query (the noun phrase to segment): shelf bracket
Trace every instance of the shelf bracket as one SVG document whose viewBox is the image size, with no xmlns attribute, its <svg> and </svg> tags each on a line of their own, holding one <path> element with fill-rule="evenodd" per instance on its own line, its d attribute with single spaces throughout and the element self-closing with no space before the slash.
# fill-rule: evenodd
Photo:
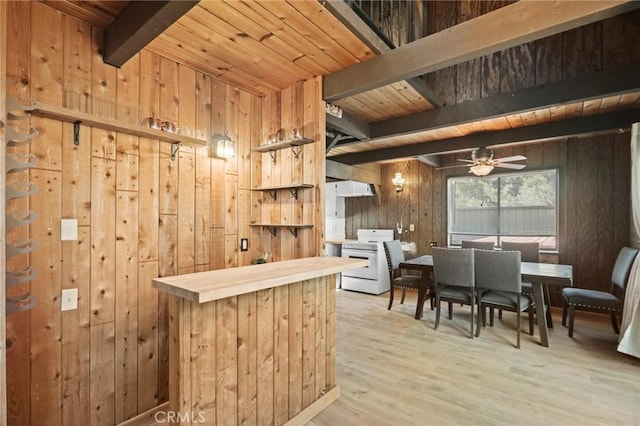
<svg viewBox="0 0 640 426">
<path fill-rule="evenodd" d="M 180 144 L 179 142 L 176 142 L 171 144 L 172 145 L 171 152 L 171 160 L 174 161 L 175 161 L 176 157 Z"/>
<path fill-rule="evenodd" d="M 298 189 L 296 188 L 290 188 L 290 192 L 293 198 L 297 200 L 298 198 Z"/>
<path fill-rule="evenodd" d="M 291 150 L 293 154 L 295 159 L 298 159 L 302 148 L 301 147 L 300 145 L 291 145 Z"/>
<path fill-rule="evenodd" d="M 74 144 L 75 146 L 79 146 L 80 141 L 79 143 L 80 124 L 83 123 L 79 120 L 73 123 L 73 130 Z"/>
<path fill-rule="evenodd" d="M 273 163 L 275 164 L 276 162 L 276 152 L 274 150 L 270 150 L 272 151 L 269 151 L 269 154 L 271 158 Z"/>
<path fill-rule="evenodd" d="M 276 232 L 277 228 L 275 227 L 267 227 L 269 231 L 272 235 L 274 237 L 276 236 Z"/>
<path fill-rule="evenodd" d="M 294 238 L 297 238 L 297 233 L 298 235 L 297 228 L 294 228 L 290 227 L 289 230 L 291 234 L 292 234 Z"/>
<path fill-rule="evenodd" d="M 277 190 L 273 189 L 275 190 L 269 190 L 268 192 L 274 201 L 276 201 L 277 197 Z"/>
</svg>

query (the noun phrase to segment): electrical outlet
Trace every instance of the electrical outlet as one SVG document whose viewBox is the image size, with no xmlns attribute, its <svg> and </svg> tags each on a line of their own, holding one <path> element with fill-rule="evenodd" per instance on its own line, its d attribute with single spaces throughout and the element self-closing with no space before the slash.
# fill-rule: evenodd
<svg viewBox="0 0 640 426">
<path fill-rule="evenodd" d="M 78 291 L 77 287 L 72 289 L 66 289 L 62 290 L 61 303 L 61 311 L 74 310 L 78 308 Z"/>
<path fill-rule="evenodd" d="M 78 239 L 78 223 L 77 219 L 61 219 L 61 241 L 74 241 Z"/>
<path fill-rule="evenodd" d="M 241 240 L 240 249 L 243 253 L 244 252 L 248 251 L 248 238 L 242 238 Z"/>
<path fill-rule="evenodd" d="M 437 246 L 437 242 L 433 241 L 430 242 L 430 247 L 435 247 Z"/>
</svg>

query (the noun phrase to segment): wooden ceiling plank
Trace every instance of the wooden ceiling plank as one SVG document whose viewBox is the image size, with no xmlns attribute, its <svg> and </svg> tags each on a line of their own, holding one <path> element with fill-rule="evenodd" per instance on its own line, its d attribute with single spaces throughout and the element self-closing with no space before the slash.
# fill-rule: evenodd
<svg viewBox="0 0 640 426">
<path fill-rule="evenodd" d="M 234 86 L 255 94 L 264 94 L 279 90 L 279 88 L 252 75 L 240 69 L 235 68 L 223 62 L 212 62 L 213 57 L 195 49 L 176 40 L 166 34 L 152 42 L 147 49 L 162 56 L 172 58 L 179 58 L 178 62 L 202 71 L 204 73 L 220 79 L 227 81 Z"/>
<path fill-rule="evenodd" d="M 613 111 L 617 110 L 621 100 L 621 96 L 609 96 L 611 97 L 607 97 L 603 98 L 598 113 L 604 113 Z"/>
<path fill-rule="evenodd" d="M 327 69 L 332 72 L 344 68 L 339 62 L 316 46 L 311 44 L 297 31 L 292 30 L 274 15 L 269 12 L 256 2 L 224 1 L 230 6 L 237 9 L 239 13 L 244 15 L 256 22 L 261 22 L 265 29 L 275 36 L 279 37 L 285 42 L 290 44 L 296 49 L 300 50 L 304 55 L 309 57 Z"/>
<path fill-rule="evenodd" d="M 328 156 L 331 160 L 352 165 L 427 154 L 439 154 L 461 150 L 466 150 L 484 146 L 490 147 L 500 145 L 550 140 L 583 135 L 604 134 L 630 128 L 631 124 L 640 120 L 640 110 L 631 109 L 598 115 L 551 122 L 513 129 L 473 134 L 464 137 L 417 143 L 384 149 L 333 156 Z"/>
<path fill-rule="evenodd" d="M 229 39 L 220 34 L 216 28 L 215 32 L 195 16 L 186 16 L 168 30 L 176 38 L 186 43 L 192 43 L 194 47 L 206 50 L 211 54 L 233 64 L 238 68 L 242 67 L 252 74 L 265 77 L 280 87 L 289 87 L 297 80 L 311 78 L 310 74 L 286 61 L 281 57 L 277 60 L 263 56 L 266 52 L 262 45 L 258 48 L 247 46 L 251 39 L 240 37 L 236 39 Z"/>
<path fill-rule="evenodd" d="M 101 28 L 107 27 L 127 4 L 125 1 L 84 1 L 80 2 L 65 0 L 40 0 L 41 2 L 50 6 L 64 13 L 84 21 Z"/>
<path fill-rule="evenodd" d="M 202 30 L 205 29 L 210 38 L 215 34 L 218 38 L 225 39 L 230 45 L 242 47 L 250 58 L 260 57 L 266 64 L 267 69 L 282 75 L 289 75 L 292 81 L 311 79 L 314 75 L 310 73 L 288 58 L 284 56 L 278 51 L 270 48 L 247 34 L 242 30 L 231 25 L 222 19 L 201 7 L 202 13 L 189 15 L 185 18 L 190 19 L 199 24 L 198 28 Z"/>
<path fill-rule="evenodd" d="M 436 71 L 443 68 L 519 45 L 617 15 L 640 7 L 640 3 L 628 0 L 613 0 L 604 2 L 558 1 L 548 2 L 520 1 L 480 16 L 384 53 L 366 61 L 349 67 L 325 76 L 323 85 L 324 91 L 323 98 L 328 102 L 403 80 Z"/>
<path fill-rule="evenodd" d="M 263 8 L 269 11 L 280 20 L 285 25 L 298 32 L 305 38 L 306 42 L 315 46 L 339 62 L 342 68 L 361 62 L 361 60 L 350 52 L 346 50 L 327 34 L 324 29 L 317 26 L 314 21 L 315 15 L 307 16 L 303 15 L 290 5 L 283 0 L 270 0 L 259 3 Z M 374 56 L 372 51 L 370 56 Z"/>
<path fill-rule="evenodd" d="M 104 49 L 103 58 L 104 62 L 119 68 L 132 57 L 197 4 L 199 0 L 190 0 L 174 1 L 164 0 L 162 1 L 130 2 L 120 13 L 113 22 L 106 27 L 104 33 Z"/>
<path fill-rule="evenodd" d="M 359 62 L 370 58 L 375 55 L 374 51 L 367 46 L 360 38 L 352 32 L 344 25 L 331 13 L 326 9 L 326 5 L 319 2 L 311 1 L 287 0 L 288 3 L 303 15 L 309 17 L 321 31 L 325 33 L 346 51 L 350 52 Z"/>
<path fill-rule="evenodd" d="M 372 124 L 371 129 L 371 138 L 382 138 L 394 135 L 414 133 L 437 127 L 443 127 L 481 120 L 504 115 L 530 111 L 570 103 L 581 102 L 585 100 L 596 99 L 606 95 L 627 93 L 640 91 L 640 64 L 613 70 L 602 71 L 573 79 L 550 83 L 543 85 L 481 99 L 448 106 L 437 110 L 413 114 Z"/>
</svg>

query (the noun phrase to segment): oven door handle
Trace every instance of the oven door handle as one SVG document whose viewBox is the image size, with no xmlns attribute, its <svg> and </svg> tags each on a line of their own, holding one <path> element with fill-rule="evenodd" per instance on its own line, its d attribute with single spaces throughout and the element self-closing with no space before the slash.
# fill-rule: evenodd
<svg viewBox="0 0 640 426">
<path fill-rule="evenodd" d="M 349 258 L 358 259 L 369 260 L 369 257 L 358 256 L 354 255 L 348 255 Z M 367 265 L 366 267 L 368 267 Z"/>
</svg>

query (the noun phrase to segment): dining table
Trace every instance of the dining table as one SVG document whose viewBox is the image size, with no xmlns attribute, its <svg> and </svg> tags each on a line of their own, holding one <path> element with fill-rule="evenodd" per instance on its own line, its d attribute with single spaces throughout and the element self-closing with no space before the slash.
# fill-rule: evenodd
<svg viewBox="0 0 640 426">
<path fill-rule="evenodd" d="M 544 291 L 547 286 L 556 286 L 561 287 L 572 286 L 573 282 L 573 265 L 530 262 L 521 262 L 521 274 L 522 282 L 531 282 L 534 297 L 536 313 L 536 318 L 540 336 L 540 342 L 542 346 L 549 347 L 548 328 L 546 314 L 548 307 L 545 303 Z M 431 255 L 424 255 L 414 258 L 405 260 L 399 264 L 400 269 L 416 270 L 421 272 L 421 279 L 418 294 L 416 313 L 415 318 L 418 319 L 422 318 L 423 307 L 428 288 L 430 287 L 430 276 L 433 270 L 433 259 Z"/>
</svg>

